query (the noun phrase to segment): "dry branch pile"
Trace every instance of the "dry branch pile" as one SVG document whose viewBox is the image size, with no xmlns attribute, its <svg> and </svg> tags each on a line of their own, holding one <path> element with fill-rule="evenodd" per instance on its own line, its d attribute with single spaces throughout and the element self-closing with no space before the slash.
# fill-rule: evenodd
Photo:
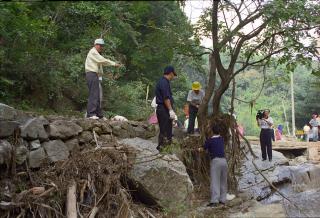
<svg viewBox="0 0 320 218">
<path fill-rule="evenodd" d="M 58 162 L 54 165 L 44 164 L 40 170 L 32 172 L 29 171 L 17 173 L 16 177 L 9 181 L 1 180 L 0 211 L 0 217 L 64 217 L 66 213 L 70 217 L 128 217 L 130 212 L 130 196 L 121 183 L 121 179 L 125 176 L 127 169 L 126 155 L 124 151 L 98 149 L 83 152 L 63 162 Z"/>
</svg>

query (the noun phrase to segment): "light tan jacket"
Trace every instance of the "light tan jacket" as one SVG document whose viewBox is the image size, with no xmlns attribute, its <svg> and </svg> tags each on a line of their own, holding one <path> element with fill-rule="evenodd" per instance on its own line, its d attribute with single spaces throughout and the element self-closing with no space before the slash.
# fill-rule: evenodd
<svg viewBox="0 0 320 218">
<path fill-rule="evenodd" d="M 85 72 L 94 72 L 98 74 L 98 75 L 102 75 L 103 73 L 103 67 L 101 66 L 115 66 L 116 64 L 116 63 L 110 60 L 105 58 L 101 55 L 99 53 L 94 46 L 89 52 L 86 59 L 85 66 Z"/>
</svg>

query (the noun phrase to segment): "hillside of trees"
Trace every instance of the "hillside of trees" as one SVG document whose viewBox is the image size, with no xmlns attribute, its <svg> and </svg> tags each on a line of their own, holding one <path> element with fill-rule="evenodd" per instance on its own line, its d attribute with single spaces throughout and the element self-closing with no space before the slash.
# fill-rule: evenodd
<svg viewBox="0 0 320 218">
<path fill-rule="evenodd" d="M 84 64 L 86 56 L 96 38 L 103 37 L 106 42 L 104 56 L 124 64 L 121 69 L 105 68 L 108 78 L 103 80 L 104 94 L 104 110 L 109 113 L 105 115 L 121 114 L 131 119 L 143 119 L 150 114 L 151 108 L 146 106 L 146 95 L 149 88 L 148 99 L 152 99 L 156 82 L 162 74 L 165 66 L 170 64 L 174 66 L 179 75 L 173 84 L 177 107 L 181 108 L 185 99 L 185 93 L 189 88 L 191 83 L 188 79 L 185 69 L 189 69 L 201 74 L 205 72 L 201 67 L 203 62 L 199 54 L 199 41 L 191 40 L 193 33 L 192 27 L 176 1 L 142 1 L 140 2 L 48 2 L 44 4 L 40 2 L 13 2 L 1 5 L 0 12 L 0 101 L 20 109 L 54 113 L 79 114 L 84 114 L 88 95 L 85 79 Z"/>
<path fill-rule="evenodd" d="M 87 53 L 92 46 L 95 38 L 103 37 L 106 42 L 104 56 L 124 64 L 121 69 L 105 68 L 106 77 L 103 81 L 104 95 L 103 107 L 108 117 L 117 114 L 136 120 L 145 120 L 152 111 L 149 105 L 154 93 L 154 87 L 165 66 L 169 64 L 174 65 L 179 76 L 172 83 L 178 116 L 183 120 L 183 106 L 186 102 L 187 93 L 191 86 L 192 81 L 199 80 L 204 87 L 208 80 L 209 70 L 209 57 L 200 46 L 199 38 L 194 36 L 194 29 L 183 12 L 180 3 L 175 1 L 151 1 L 129 2 L 48 2 L 44 4 L 40 2 L 12 2 L 0 6 L 0 101 L 20 109 L 45 113 L 54 113 L 84 116 L 88 93 L 85 79 L 84 64 Z M 277 59 L 273 59 L 266 70 L 265 82 L 262 75 L 263 67 L 253 67 L 236 76 L 236 98 L 244 101 L 235 100 L 235 109 L 239 122 L 244 125 L 247 134 L 253 135 L 258 133 L 254 117 L 258 109 L 269 108 L 277 124 L 285 125 L 284 110 L 286 111 L 288 121 L 291 122 L 290 82 L 286 64 L 279 65 Z M 320 111 L 319 98 L 319 78 L 312 74 L 312 70 L 300 64 L 294 70 L 296 110 L 296 124 L 299 129 L 309 120 L 311 111 Z M 222 99 L 221 108 L 222 112 L 229 112 L 232 88 L 231 84 Z M 226 50 L 223 55 L 225 64 L 230 59 Z M 259 95 L 254 104 L 246 103 L 254 99 Z M 260 96 L 259 92 L 264 82 Z"/>
</svg>

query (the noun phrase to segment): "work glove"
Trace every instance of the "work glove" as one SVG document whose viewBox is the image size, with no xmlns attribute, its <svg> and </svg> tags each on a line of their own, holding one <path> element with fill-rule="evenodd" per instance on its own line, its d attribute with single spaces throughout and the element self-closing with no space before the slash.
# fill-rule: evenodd
<svg viewBox="0 0 320 218">
<path fill-rule="evenodd" d="M 169 111 L 170 119 L 175 120 L 176 116 L 177 117 L 174 111 L 172 109 Z"/>
</svg>

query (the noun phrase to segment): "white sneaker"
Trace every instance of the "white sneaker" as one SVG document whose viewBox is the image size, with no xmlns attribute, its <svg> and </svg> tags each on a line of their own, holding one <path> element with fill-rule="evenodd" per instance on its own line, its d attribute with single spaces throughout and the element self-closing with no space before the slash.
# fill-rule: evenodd
<svg viewBox="0 0 320 218">
<path fill-rule="evenodd" d="M 89 119 L 93 119 L 96 120 L 100 118 L 98 117 L 94 115 L 94 116 L 89 117 Z"/>
</svg>

